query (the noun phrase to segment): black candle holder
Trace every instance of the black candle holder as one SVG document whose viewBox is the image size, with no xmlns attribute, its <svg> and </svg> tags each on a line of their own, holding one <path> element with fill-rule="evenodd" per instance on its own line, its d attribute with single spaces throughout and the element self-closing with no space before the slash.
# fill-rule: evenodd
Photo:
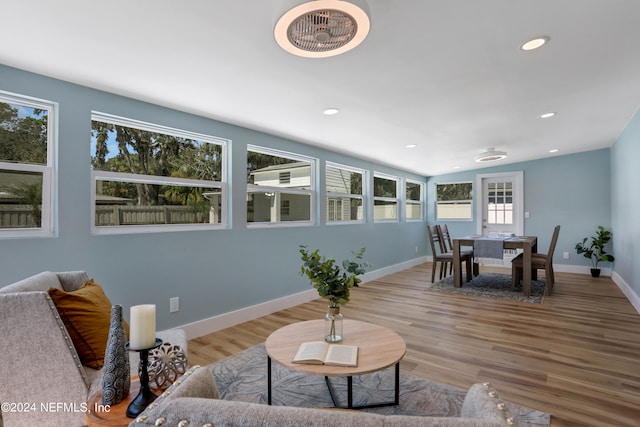
<svg viewBox="0 0 640 427">
<path fill-rule="evenodd" d="M 139 367 L 140 377 L 140 389 L 138 394 L 129 405 L 126 412 L 126 416 L 130 418 L 135 418 L 146 409 L 147 406 L 154 401 L 157 397 L 151 390 L 149 386 L 148 361 L 149 351 L 159 347 L 164 342 L 160 339 L 156 338 L 154 346 L 146 349 L 131 349 L 128 342 L 126 345 L 126 349 L 130 351 L 138 351 L 140 354 L 140 363 Z"/>
</svg>

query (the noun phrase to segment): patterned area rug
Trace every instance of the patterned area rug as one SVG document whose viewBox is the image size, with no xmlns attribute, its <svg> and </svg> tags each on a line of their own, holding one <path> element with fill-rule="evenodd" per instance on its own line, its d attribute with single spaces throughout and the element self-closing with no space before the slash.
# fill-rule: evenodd
<svg viewBox="0 0 640 427">
<path fill-rule="evenodd" d="M 523 294 L 521 285 L 516 291 L 511 291 L 511 275 L 495 273 L 482 273 L 468 282 L 463 282 L 462 288 L 455 288 L 453 285 L 453 276 L 451 275 L 445 278 L 441 281 L 431 285 L 428 290 L 454 294 L 484 297 L 486 298 L 503 299 L 514 301 L 533 303 L 542 303 L 544 296 L 545 282 L 542 280 L 532 280 L 531 296 L 527 297 Z"/>
<path fill-rule="evenodd" d="M 223 399 L 267 404 L 267 362 L 264 344 L 260 344 L 210 365 Z M 422 416 L 459 416 L 466 391 L 462 389 L 401 373 L 400 382 L 400 405 L 363 410 L 383 414 L 396 414 Z M 327 386 L 322 376 L 307 375 L 293 371 L 273 363 L 272 404 L 302 407 L 333 407 Z M 393 401 L 395 369 L 391 368 L 374 374 L 368 374 L 353 378 L 353 404 L 357 405 Z M 536 427 L 549 425 L 550 416 L 545 413 L 513 404 L 507 403 L 508 410 L 518 421 L 518 425 Z M 332 378 L 331 380 L 337 395 L 346 399 L 346 378 Z M 339 405 L 346 405 L 341 400 Z"/>
</svg>

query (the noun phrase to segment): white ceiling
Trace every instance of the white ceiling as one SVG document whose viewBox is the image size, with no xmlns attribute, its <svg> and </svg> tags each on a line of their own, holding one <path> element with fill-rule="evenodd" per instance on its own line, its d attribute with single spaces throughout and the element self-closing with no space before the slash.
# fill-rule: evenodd
<svg viewBox="0 0 640 427">
<path fill-rule="evenodd" d="M 107 2 L 80 0 L 2 0 L 2 40 L 0 44 L 0 63 L 120 94 L 365 158 L 428 176 L 487 166 L 473 162 L 474 156 L 491 146 L 510 154 L 501 164 L 609 147 L 613 144 L 640 105 L 640 0 L 366 0 L 372 28 L 366 40 L 352 51 L 331 58 L 307 59 L 286 54 L 274 41 L 273 30 L 277 18 L 288 9 L 305 1 L 244 0 L 111 0 Z M 521 52 L 519 45 L 536 36 L 550 36 L 550 43 L 536 51 Z M 326 117 L 322 112 L 327 107 L 341 108 L 341 114 Z M 557 111 L 556 117 L 544 120 L 537 116 L 548 111 Z"/>
</svg>

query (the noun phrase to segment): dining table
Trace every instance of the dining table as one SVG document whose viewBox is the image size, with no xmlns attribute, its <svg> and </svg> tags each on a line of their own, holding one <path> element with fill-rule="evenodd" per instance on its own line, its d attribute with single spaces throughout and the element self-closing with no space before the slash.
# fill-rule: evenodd
<svg viewBox="0 0 640 427">
<path fill-rule="evenodd" d="M 504 249 L 523 249 L 523 293 L 526 297 L 531 295 L 531 281 L 536 278 L 536 273 L 532 272 L 531 263 L 533 254 L 537 253 L 537 236 L 513 236 L 501 238 Z M 474 246 L 476 240 L 488 238 L 486 236 L 475 235 L 458 238 L 453 238 L 453 247 L 454 287 L 462 287 L 462 273 L 460 257 L 460 248 L 464 246 Z M 474 275 L 477 270 L 474 267 Z M 471 279 L 467 277 L 467 282 Z"/>
</svg>

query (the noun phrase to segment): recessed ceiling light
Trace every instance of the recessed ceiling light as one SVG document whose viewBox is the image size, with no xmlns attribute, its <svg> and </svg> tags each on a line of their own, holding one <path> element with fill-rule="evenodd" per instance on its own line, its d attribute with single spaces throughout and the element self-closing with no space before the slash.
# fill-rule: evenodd
<svg viewBox="0 0 640 427">
<path fill-rule="evenodd" d="M 414 148 L 418 145 L 414 144 L 407 144 L 409 145 L 405 145 L 405 148 L 409 149 Z"/>
<path fill-rule="evenodd" d="M 521 45 L 520 49 L 524 51 L 529 51 L 537 49 L 541 47 L 546 44 L 549 40 L 549 37 L 543 36 L 545 37 L 538 37 L 530 40 Z"/>
<path fill-rule="evenodd" d="M 340 109 L 331 107 L 333 108 L 328 108 L 324 110 L 323 109 L 323 114 L 328 115 L 335 115 L 339 113 L 340 111 Z"/>
<path fill-rule="evenodd" d="M 554 117 L 557 113 L 555 112 L 549 112 L 547 113 L 541 114 L 539 117 L 543 119 Z"/>
<path fill-rule="evenodd" d="M 558 149 L 552 149 L 548 151 L 551 153 L 555 153 L 559 151 Z"/>
</svg>

